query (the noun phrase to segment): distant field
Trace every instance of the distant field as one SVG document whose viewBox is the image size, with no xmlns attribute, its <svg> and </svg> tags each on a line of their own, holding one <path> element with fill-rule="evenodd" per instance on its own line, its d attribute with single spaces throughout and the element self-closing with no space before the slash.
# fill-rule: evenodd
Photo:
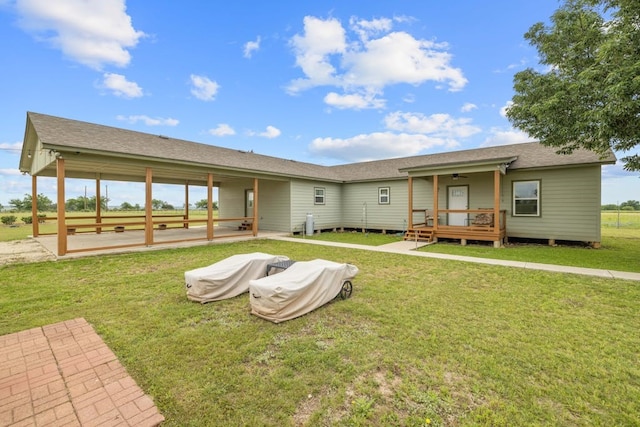
<svg viewBox="0 0 640 427">
<path fill-rule="evenodd" d="M 0 217 L 7 215 L 13 215 L 17 217 L 18 221 L 14 226 L 0 225 L 0 241 L 20 240 L 28 237 L 32 235 L 32 226 L 21 221 L 21 218 L 31 216 L 31 212 L 20 212 L 16 213 L 1 213 Z M 116 225 L 124 223 L 144 222 L 144 211 L 111 211 L 102 213 L 103 217 L 120 217 L 118 218 L 103 218 L 101 222 Z M 48 219 L 43 223 L 39 224 L 39 230 L 40 234 L 53 234 L 57 232 L 57 222 L 55 213 L 47 213 Z M 74 212 L 67 215 L 74 218 L 66 220 L 69 225 L 87 223 L 93 221 L 87 218 L 95 217 L 95 212 Z M 165 215 L 177 215 L 173 217 L 167 217 L 168 228 L 183 226 L 177 223 L 171 225 L 170 221 L 181 221 L 184 212 L 180 210 L 173 211 L 159 211 L 153 212 L 154 216 Z M 206 211 L 189 211 L 189 220 L 204 220 L 208 217 Z M 141 224 L 139 225 L 127 225 L 127 229 L 142 229 L 145 227 Z M 83 228 L 82 231 L 95 231 L 91 228 Z M 136 216 L 139 218 L 122 218 Z M 214 218 L 217 217 L 217 210 L 214 214 Z M 160 220 L 156 216 L 155 221 Z"/>
<path fill-rule="evenodd" d="M 607 227 L 614 228 L 620 227 L 621 228 L 640 228 L 640 211 L 625 211 L 617 212 L 605 211 L 601 213 L 602 217 L 601 222 L 603 228 Z"/>
</svg>

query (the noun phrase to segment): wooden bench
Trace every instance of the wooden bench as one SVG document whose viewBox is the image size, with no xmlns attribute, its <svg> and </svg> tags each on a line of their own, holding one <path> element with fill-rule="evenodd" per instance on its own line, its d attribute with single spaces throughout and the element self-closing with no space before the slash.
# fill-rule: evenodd
<svg viewBox="0 0 640 427">
<path fill-rule="evenodd" d="M 494 226 L 494 217 L 493 213 L 480 213 L 476 215 L 471 224 L 471 229 L 487 229 Z"/>
</svg>

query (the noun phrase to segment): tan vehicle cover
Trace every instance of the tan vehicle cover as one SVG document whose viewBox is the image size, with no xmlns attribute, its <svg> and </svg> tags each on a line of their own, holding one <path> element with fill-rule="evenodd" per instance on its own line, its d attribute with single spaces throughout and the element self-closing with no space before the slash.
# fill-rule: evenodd
<svg viewBox="0 0 640 427">
<path fill-rule="evenodd" d="M 256 252 L 252 253 L 235 255 L 208 266 L 185 272 L 187 299 L 204 303 L 231 298 L 248 291 L 250 280 L 266 276 L 266 269 L 268 264 L 289 260 L 287 256 L 275 255 Z"/>
<path fill-rule="evenodd" d="M 281 273 L 250 281 L 250 301 L 252 314 L 277 323 L 295 318 L 311 311 L 325 304 L 335 298 L 340 292 L 344 282 L 353 278 L 358 272 L 358 268 L 350 264 L 343 264 L 320 259 L 304 262 L 297 262 Z"/>
</svg>

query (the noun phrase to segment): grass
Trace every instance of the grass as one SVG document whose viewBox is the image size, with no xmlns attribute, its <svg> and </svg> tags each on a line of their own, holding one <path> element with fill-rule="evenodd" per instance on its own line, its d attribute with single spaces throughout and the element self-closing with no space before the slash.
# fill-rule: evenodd
<svg viewBox="0 0 640 427">
<path fill-rule="evenodd" d="M 466 246 L 461 246 L 458 241 L 447 242 L 442 240 L 437 244 L 421 248 L 421 251 L 456 255 L 531 262 L 634 272 L 640 272 L 640 265 L 637 261 L 640 257 L 640 212 L 602 212 L 602 245 L 600 249 L 592 249 L 583 245 L 560 245 L 552 247 L 545 244 L 510 244 L 500 249 L 494 249 L 491 242 L 471 242 Z M 352 232 L 324 233 L 303 237 L 309 239 L 377 246 L 401 240 L 401 237 L 391 234 Z M 19 227 L 3 227 L 0 241 L 23 239 L 31 233 L 31 227 L 24 225 Z M 55 232 L 55 224 L 49 223 L 44 225 L 45 231 Z M 189 214 L 194 217 L 201 213 Z"/>
<path fill-rule="evenodd" d="M 473 264 L 297 243 L 256 240 L 245 242 L 34 264 L 18 264 L 0 267 L 0 335 L 77 317 L 87 318 L 144 390 L 151 395 L 170 426 L 239 425 L 424 426 L 469 425 L 638 425 L 640 421 L 640 370 L 637 350 L 640 346 L 640 287 L 632 282 Z M 355 263 L 360 269 L 351 299 L 333 302 L 302 317 L 277 325 L 250 315 L 247 295 L 203 306 L 185 299 L 183 271 L 207 265 L 236 253 L 255 251 L 280 254 L 301 260 L 318 258 Z"/>
<path fill-rule="evenodd" d="M 402 236 L 398 236 L 394 234 L 386 234 L 371 232 L 360 232 L 352 231 L 350 232 L 325 232 L 311 236 L 301 236 L 297 235 L 296 237 L 307 239 L 345 243 L 352 244 L 358 244 L 374 246 L 378 246 L 402 240 Z"/>
<path fill-rule="evenodd" d="M 602 228 L 602 246 L 598 249 L 580 245 L 568 245 L 550 246 L 546 244 L 509 244 L 504 248 L 496 249 L 489 243 L 478 243 L 462 246 L 457 242 L 449 242 L 441 241 L 437 244 L 421 248 L 420 251 L 488 258 L 583 267 L 621 271 L 640 272 L 640 229 L 626 229 Z"/>
<path fill-rule="evenodd" d="M 496 259 L 531 262 L 633 272 L 640 272 L 640 212 L 621 212 L 619 216 L 616 212 L 602 212 L 601 248 L 596 250 L 577 244 L 561 244 L 553 247 L 546 244 L 508 244 L 505 248 L 495 249 L 492 242 L 472 242 L 465 246 L 461 246 L 458 241 L 450 241 L 440 240 L 438 244 L 424 247 L 419 251 Z M 372 233 L 324 233 L 305 237 L 311 239 L 369 245 L 376 246 L 400 240 L 397 236 Z"/>
</svg>

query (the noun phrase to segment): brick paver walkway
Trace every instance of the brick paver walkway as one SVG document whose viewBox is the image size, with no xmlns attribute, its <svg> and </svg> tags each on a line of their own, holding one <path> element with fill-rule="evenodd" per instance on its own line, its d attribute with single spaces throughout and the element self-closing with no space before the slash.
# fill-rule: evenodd
<svg viewBox="0 0 640 427">
<path fill-rule="evenodd" d="M 92 326 L 82 318 L 6 335 L 0 337 L 0 426 L 22 427 L 31 426 L 156 426 L 164 420 L 150 397 L 145 394 L 127 373 L 114 354 L 96 333 Z"/>
</svg>

